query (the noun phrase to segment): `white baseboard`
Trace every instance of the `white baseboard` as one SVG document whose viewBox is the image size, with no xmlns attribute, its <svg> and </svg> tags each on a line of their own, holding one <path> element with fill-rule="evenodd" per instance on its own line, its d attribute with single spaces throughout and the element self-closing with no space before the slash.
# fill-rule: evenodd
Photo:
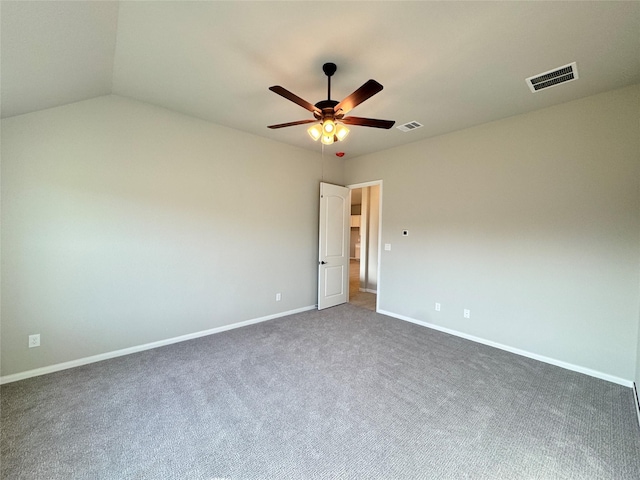
<svg viewBox="0 0 640 480">
<path fill-rule="evenodd" d="M 229 330 L 246 326 L 302 312 L 316 309 L 317 305 L 313 305 L 275 314 L 239 322 L 185 335 L 114 351 L 39 368 L 10 375 L 0 377 L 0 385 L 59 371 L 101 361 L 168 345 L 214 334 Z"/>
<path fill-rule="evenodd" d="M 640 398 L 638 390 L 638 386 L 634 381 L 633 385 L 634 401 L 635 399 L 636 414 L 637 412 L 639 427 L 640 425 Z"/>
<path fill-rule="evenodd" d="M 526 357 L 573 371 L 581 373 L 597 378 L 628 387 L 633 387 L 635 382 L 577 365 L 526 351 L 471 335 L 451 329 L 412 318 L 384 310 L 378 310 L 378 313 L 403 320 L 426 327 L 479 343 L 493 347 Z"/>
<path fill-rule="evenodd" d="M 359 291 L 365 293 L 370 293 L 377 294 L 377 290 L 372 289 L 360 288 L 359 287 Z"/>
</svg>

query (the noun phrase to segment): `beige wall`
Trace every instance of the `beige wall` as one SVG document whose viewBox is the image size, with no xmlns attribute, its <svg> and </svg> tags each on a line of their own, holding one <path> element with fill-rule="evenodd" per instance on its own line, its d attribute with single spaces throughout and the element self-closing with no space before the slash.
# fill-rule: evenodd
<svg viewBox="0 0 640 480">
<path fill-rule="evenodd" d="M 640 326 L 639 329 L 638 338 L 637 351 L 637 362 L 635 380 L 636 386 L 639 392 L 640 392 Z"/>
<path fill-rule="evenodd" d="M 382 251 L 379 305 L 382 310 L 585 369 L 627 383 L 636 377 L 637 366 L 640 269 L 640 86 L 637 85 L 347 161 L 345 165 L 345 181 L 352 184 L 381 179 L 384 183 L 382 243 L 392 243 L 392 251 Z M 463 319 L 463 309 L 471 309 L 471 319 Z M 442 303 L 442 312 L 434 311 L 434 302 Z M 401 237 L 401 229 L 410 229 L 409 237 Z"/>
<path fill-rule="evenodd" d="M 2 120 L 2 372 L 4 376 L 314 305 L 317 300 L 318 196 L 322 156 L 116 96 L 109 96 Z M 342 182 L 342 161 L 325 158 L 325 181 Z M 41 333 L 42 347 L 27 349 L 27 335 Z M 282 302 L 275 302 L 275 293 L 282 293 Z"/>
<path fill-rule="evenodd" d="M 119 97 L 111 96 L 2 120 L 2 376 L 314 305 L 316 301 L 317 198 L 321 156 Z M 325 181 L 352 184 L 383 179 L 383 243 L 392 243 L 392 252 L 382 251 L 380 301 L 383 310 L 626 380 L 640 379 L 639 285 L 640 237 L 640 86 L 635 86 L 347 161 L 343 178 L 341 160 L 325 159 Z M 42 347 L 27 349 L 27 335 L 41 333 Z M 472 319 L 462 319 L 463 308 L 471 309 Z M 435 301 L 442 303 L 441 313 L 432 310 Z M 274 302 L 275 292 L 282 292 L 282 303 Z"/>
<path fill-rule="evenodd" d="M 366 247 L 367 261 L 365 267 L 364 276 L 361 280 L 363 288 L 370 293 L 377 293 L 378 269 L 379 242 L 380 208 L 380 185 L 373 185 L 363 188 L 363 199 L 366 198 L 366 225 L 367 223 Z"/>
</svg>

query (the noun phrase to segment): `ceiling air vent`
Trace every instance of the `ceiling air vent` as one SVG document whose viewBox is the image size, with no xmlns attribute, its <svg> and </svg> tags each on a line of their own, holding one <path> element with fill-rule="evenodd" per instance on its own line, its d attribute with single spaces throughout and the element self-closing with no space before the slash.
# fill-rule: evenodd
<svg viewBox="0 0 640 480">
<path fill-rule="evenodd" d="M 576 62 L 573 63 L 527 78 L 526 82 L 532 92 L 536 92 L 540 90 L 548 88 L 564 83 L 578 79 L 578 74 Z"/>
<path fill-rule="evenodd" d="M 423 125 L 416 121 L 414 121 L 407 123 L 396 127 L 403 132 L 407 132 L 422 127 Z"/>
</svg>

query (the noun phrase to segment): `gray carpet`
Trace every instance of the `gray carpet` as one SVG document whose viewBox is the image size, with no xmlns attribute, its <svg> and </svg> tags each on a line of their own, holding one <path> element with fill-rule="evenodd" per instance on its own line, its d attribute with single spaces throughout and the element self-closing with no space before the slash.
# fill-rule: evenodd
<svg viewBox="0 0 640 480">
<path fill-rule="evenodd" d="M 376 311 L 376 307 L 377 295 L 372 293 L 359 291 L 360 285 L 360 261 L 351 258 L 349 272 L 350 277 L 349 284 L 349 302 L 353 305 L 373 311 Z"/>
<path fill-rule="evenodd" d="M 471 342 L 345 304 L 322 312 L 311 311 L 191 341 L 1 386 L 1 471 L 3 479 L 298 479 L 327 478 L 406 479 L 640 479 L 640 434 L 630 389 Z"/>
<path fill-rule="evenodd" d="M 364 308 L 374 312 L 376 311 L 376 294 L 371 293 L 367 292 L 350 292 L 349 303 L 355 306 L 360 308 Z"/>
</svg>

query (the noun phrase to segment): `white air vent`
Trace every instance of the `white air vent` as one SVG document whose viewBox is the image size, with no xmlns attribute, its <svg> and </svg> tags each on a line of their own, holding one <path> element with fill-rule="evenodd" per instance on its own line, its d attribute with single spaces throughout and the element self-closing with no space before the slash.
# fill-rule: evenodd
<svg viewBox="0 0 640 480">
<path fill-rule="evenodd" d="M 423 125 L 416 121 L 414 121 L 407 123 L 396 127 L 403 132 L 407 132 L 422 127 Z"/>
<path fill-rule="evenodd" d="M 527 78 L 526 82 L 532 92 L 536 92 L 540 90 L 548 88 L 564 83 L 578 79 L 578 74 L 576 62 L 573 63 Z"/>
</svg>

